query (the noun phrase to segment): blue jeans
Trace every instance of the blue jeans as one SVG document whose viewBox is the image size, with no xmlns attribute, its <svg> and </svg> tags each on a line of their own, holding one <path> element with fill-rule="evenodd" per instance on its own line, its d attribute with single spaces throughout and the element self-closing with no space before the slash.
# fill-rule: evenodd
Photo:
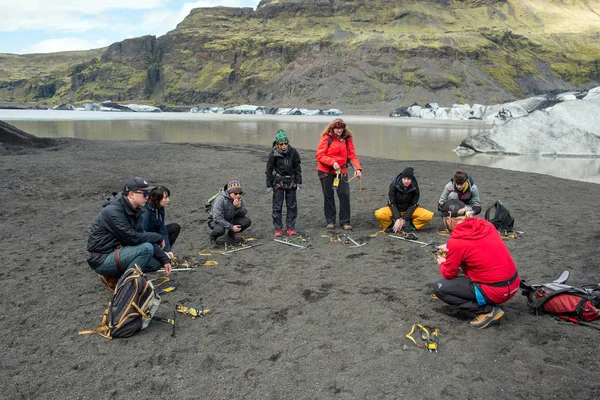
<svg viewBox="0 0 600 400">
<path fill-rule="evenodd" d="M 153 258 L 154 249 L 152 243 L 144 243 L 136 246 L 125 246 L 120 249 L 120 262 L 122 267 L 126 270 L 134 268 L 136 264 L 140 266 L 143 272 L 151 272 L 160 268 L 161 266 L 157 260 Z M 115 261 L 114 252 L 108 254 L 101 265 L 96 268 L 95 272 L 101 275 L 119 277 L 122 275 L 117 266 Z"/>
</svg>

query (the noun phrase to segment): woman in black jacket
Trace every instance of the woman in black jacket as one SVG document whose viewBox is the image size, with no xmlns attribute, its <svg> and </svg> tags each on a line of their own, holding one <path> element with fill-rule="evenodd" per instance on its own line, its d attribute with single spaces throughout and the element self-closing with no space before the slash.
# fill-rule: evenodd
<svg viewBox="0 0 600 400">
<path fill-rule="evenodd" d="M 266 169 L 266 177 L 267 193 L 272 193 L 272 215 L 275 232 L 274 236 L 279 238 L 283 233 L 282 213 L 284 199 L 287 207 L 286 220 L 287 235 L 296 235 L 295 227 L 297 215 L 297 206 L 296 193 L 302 186 L 302 176 L 300 155 L 290 144 L 285 130 L 279 130 L 276 135 L 272 150 L 269 154 Z"/>
</svg>

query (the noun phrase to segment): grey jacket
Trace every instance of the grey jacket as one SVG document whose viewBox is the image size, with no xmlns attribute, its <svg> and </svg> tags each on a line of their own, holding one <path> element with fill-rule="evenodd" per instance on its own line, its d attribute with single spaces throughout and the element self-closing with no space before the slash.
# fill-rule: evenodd
<svg viewBox="0 0 600 400">
<path fill-rule="evenodd" d="M 233 225 L 232 223 L 235 217 L 244 217 L 247 212 L 242 198 L 241 208 L 237 208 L 233 205 L 233 201 L 229 195 L 224 189 L 220 189 L 219 194 L 215 199 L 209 217 L 209 222 L 211 219 L 213 223 L 220 225 L 229 231 Z"/>
</svg>

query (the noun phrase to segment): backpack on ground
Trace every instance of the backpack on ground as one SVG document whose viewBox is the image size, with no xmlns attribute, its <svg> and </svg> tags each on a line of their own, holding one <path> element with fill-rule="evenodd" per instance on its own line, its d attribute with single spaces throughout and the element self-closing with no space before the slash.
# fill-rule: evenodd
<svg viewBox="0 0 600 400">
<path fill-rule="evenodd" d="M 509 210 L 498 200 L 490 207 L 486 210 L 485 215 L 485 219 L 493 224 L 498 230 L 509 231 L 513 231 L 514 222 L 514 218 L 510 214 Z"/>
<path fill-rule="evenodd" d="M 536 315 L 547 313 L 560 316 L 572 317 L 580 321 L 590 321 L 600 318 L 600 285 L 586 285 L 579 287 L 570 286 L 564 283 L 568 277 L 568 271 L 566 271 L 560 276 L 566 278 L 545 284 L 529 285 L 522 279 L 520 286 L 523 295 L 527 297 L 528 305 L 532 307 Z"/>
<path fill-rule="evenodd" d="M 146 278 L 140 268 L 136 264 L 136 268 L 131 268 L 126 271 L 119 280 L 116 287 L 112 298 L 107 308 L 104 313 L 100 326 L 96 331 L 91 330 L 79 332 L 81 335 L 86 334 L 97 333 L 109 339 L 130 337 L 148 326 L 159 306 L 161 301 L 160 297 L 155 292 L 152 282 Z"/>
<path fill-rule="evenodd" d="M 205 212 L 209 215 L 212 210 L 212 206 L 215 200 L 219 194 L 219 192 L 218 192 L 212 196 L 208 199 L 206 201 L 204 205 L 205 209 Z"/>
</svg>

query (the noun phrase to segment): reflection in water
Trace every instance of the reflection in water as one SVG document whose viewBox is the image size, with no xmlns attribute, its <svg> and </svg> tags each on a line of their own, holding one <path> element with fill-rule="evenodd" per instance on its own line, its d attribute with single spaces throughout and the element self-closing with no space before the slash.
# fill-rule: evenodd
<svg viewBox="0 0 600 400">
<path fill-rule="evenodd" d="M 39 137 L 68 137 L 97 140 L 146 140 L 158 142 L 205 142 L 271 145 L 278 129 L 286 130 L 292 144 L 299 149 L 315 149 L 318 143 L 320 132 L 335 117 L 226 115 L 214 115 L 183 113 L 108 113 L 92 112 L 0 110 L 0 119 Z M 564 158 L 486 155 L 482 154 L 459 156 L 452 151 L 466 137 L 490 128 L 488 123 L 477 121 L 436 121 L 379 117 L 345 116 L 344 119 L 355 135 L 356 148 L 359 155 L 406 160 L 426 160 L 455 162 L 546 174 L 571 179 L 600 183 L 600 158 Z"/>
</svg>

